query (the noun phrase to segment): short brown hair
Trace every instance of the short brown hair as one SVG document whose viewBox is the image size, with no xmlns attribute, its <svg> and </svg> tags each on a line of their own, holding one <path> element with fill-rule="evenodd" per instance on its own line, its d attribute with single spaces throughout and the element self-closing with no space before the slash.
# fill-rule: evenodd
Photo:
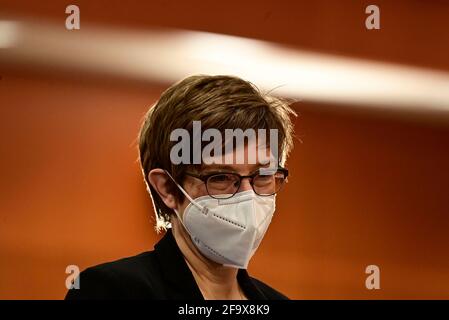
<svg viewBox="0 0 449 320">
<path fill-rule="evenodd" d="M 157 229 L 166 228 L 170 220 L 170 215 L 174 213 L 167 207 L 148 181 L 148 173 L 155 168 L 166 169 L 178 183 L 182 183 L 188 165 L 174 165 L 170 159 L 170 152 L 172 147 L 176 142 L 170 141 L 170 133 L 175 129 L 182 128 L 192 132 L 193 121 L 201 121 L 202 131 L 213 127 L 223 133 L 225 129 L 278 129 L 279 155 L 281 162 L 285 161 L 293 145 L 293 127 L 290 116 L 296 114 L 290 107 L 290 101 L 263 94 L 251 83 L 235 76 L 219 75 L 215 76 L 201 75 L 195 75 L 187 78 L 173 85 L 163 92 L 159 100 L 146 114 L 139 136 L 139 143 L 140 161 L 145 181 L 148 187 L 152 198 L 157 220 Z M 170 183 L 170 191 L 177 199 L 182 200 L 183 196 L 173 183 Z"/>
</svg>

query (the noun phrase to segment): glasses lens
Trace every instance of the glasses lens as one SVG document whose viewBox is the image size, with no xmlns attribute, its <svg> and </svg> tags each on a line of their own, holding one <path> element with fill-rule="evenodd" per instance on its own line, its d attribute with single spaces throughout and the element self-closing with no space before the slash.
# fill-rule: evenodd
<svg viewBox="0 0 449 320">
<path fill-rule="evenodd" d="M 238 190 L 240 182 L 238 175 L 230 174 L 226 174 L 219 174 L 213 175 L 208 178 L 206 186 L 207 186 L 207 190 L 210 196 L 220 199 L 232 197 Z"/>
<path fill-rule="evenodd" d="M 264 175 L 258 175 L 254 177 L 253 182 L 253 187 L 255 192 L 259 195 L 272 195 L 276 193 L 281 189 L 285 182 L 286 178 L 284 172 L 280 171 L 273 172 L 275 173 Z"/>
</svg>

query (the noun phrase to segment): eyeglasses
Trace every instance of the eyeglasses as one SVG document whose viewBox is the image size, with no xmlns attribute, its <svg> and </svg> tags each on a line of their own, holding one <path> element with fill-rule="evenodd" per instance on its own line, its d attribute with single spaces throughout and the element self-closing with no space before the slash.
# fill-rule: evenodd
<svg viewBox="0 0 449 320">
<path fill-rule="evenodd" d="M 261 174 L 261 168 L 252 174 L 247 176 L 242 176 L 236 173 L 231 173 L 217 172 L 205 174 L 199 174 L 191 172 L 186 172 L 187 175 L 200 179 L 205 183 L 208 194 L 212 197 L 218 199 L 226 199 L 230 198 L 236 194 L 240 187 L 242 179 L 248 178 L 255 193 L 261 196 L 270 196 L 275 194 L 279 191 L 285 183 L 288 175 L 288 170 L 280 167 L 278 169 L 270 171 L 265 170 L 264 174 Z"/>
</svg>

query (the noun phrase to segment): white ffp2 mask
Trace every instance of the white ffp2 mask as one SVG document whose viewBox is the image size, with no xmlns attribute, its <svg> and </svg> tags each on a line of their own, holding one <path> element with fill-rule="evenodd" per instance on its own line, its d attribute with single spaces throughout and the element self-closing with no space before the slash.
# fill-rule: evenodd
<svg viewBox="0 0 449 320">
<path fill-rule="evenodd" d="M 275 210 L 275 195 L 267 196 L 259 196 L 252 190 L 240 192 L 228 199 L 216 199 L 208 195 L 192 199 L 183 188 L 173 180 L 190 202 L 184 211 L 183 218 L 175 209 L 176 214 L 190 236 L 194 244 L 203 255 L 212 260 L 223 265 L 246 269 L 251 258 L 257 249 L 268 228 Z"/>
</svg>

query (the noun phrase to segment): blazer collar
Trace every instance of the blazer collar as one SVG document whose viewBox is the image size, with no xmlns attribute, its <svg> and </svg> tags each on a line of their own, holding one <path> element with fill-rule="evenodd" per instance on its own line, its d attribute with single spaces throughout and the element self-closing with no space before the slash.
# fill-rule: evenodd
<svg viewBox="0 0 449 320">
<path fill-rule="evenodd" d="M 168 229 L 166 233 L 160 241 L 155 246 L 156 256 L 160 265 L 163 277 L 165 282 L 169 283 L 170 292 L 166 292 L 170 297 L 166 298 L 197 300 L 205 300 L 184 258 L 182 253 L 175 240 L 171 229 Z M 245 269 L 238 269 L 237 279 L 241 287 L 248 299 L 255 300 L 268 299 L 259 289 L 254 282 Z"/>
</svg>

